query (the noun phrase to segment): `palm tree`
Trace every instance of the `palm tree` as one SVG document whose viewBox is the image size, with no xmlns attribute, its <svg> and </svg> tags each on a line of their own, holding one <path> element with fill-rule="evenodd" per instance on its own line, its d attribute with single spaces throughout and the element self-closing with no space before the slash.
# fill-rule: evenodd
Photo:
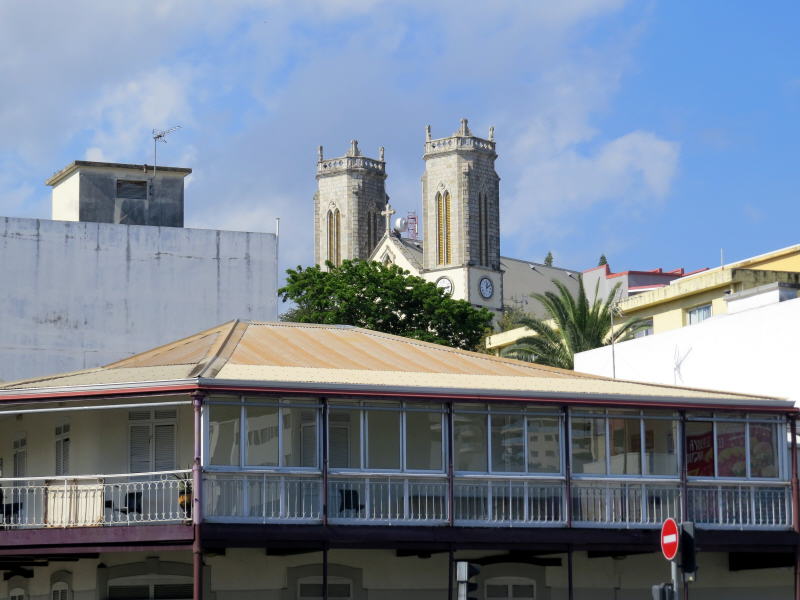
<svg viewBox="0 0 800 600">
<path fill-rule="evenodd" d="M 535 334 L 520 339 L 502 354 L 510 357 L 551 366 L 573 369 L 575 353 L 596 348 L 630 335 L 643 324 L 642 320 L 629 320 L 615 331 L 611 332 L 612 312 L 615 308 L 615 296 L 620 284 L 615 285 L 604 301 L 597 297 L 597 287 L 594 302 L 590 304 L 581 279 L 576 298 L 561 281 L 553 280 L 559 294 L 549 291 L 543 294 L 536 293 L 531 296 L 541 302 L 549 315 L 549 319 L 526 316 L 518 319 L 518 325 L 529 327 Z"/>
</svg>

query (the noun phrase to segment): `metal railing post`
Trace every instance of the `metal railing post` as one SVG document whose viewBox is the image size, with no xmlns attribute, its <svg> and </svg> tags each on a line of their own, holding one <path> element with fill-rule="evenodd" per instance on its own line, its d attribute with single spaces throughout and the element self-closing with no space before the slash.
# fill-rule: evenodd
<svg viewBox="0 0 800 600">
<path fill-rule="evenodd" d="M 194 459 L 192 467 L 192 500 L 193 544 L 192 548 L 193 558 L 193 600 L 203 600 L 203 566 L 201 537 L 202 507 L 201 452 L 201 442 L 203 433 L 202 426 L 202 407 L 205 395 L 199 392 L 192 395 L 194 419 Z"/>
</svg>

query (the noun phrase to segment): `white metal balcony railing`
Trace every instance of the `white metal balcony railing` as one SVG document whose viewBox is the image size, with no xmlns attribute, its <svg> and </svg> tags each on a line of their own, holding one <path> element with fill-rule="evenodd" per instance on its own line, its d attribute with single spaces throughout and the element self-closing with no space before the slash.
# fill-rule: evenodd
<svg viewBox="0 0 800 600">
<path fill-rule="evenodd" d="M 471 526 L 528 525 L 544 526 L 565 524 L 564 495 L 565 486 L 564 481 L 533 479 L 495 478 L 474 477 L 457 479 L 454 483 L 454 517 L 456 522 Z"/>
<path fill-rule="evenodd" d="M 191 518 L 191 471 L 182 470 L 149 473 L 55 477 L 0 478 L 0 528 L 74 527 L 110 525 L 126 525 L 185 521 Z"/>
<path fill-rule="evenodd" d="M 258 522 L 316 522 L 322 519 L 322 484 L 320 475 L 283 473 L 264 473 L 204 473 L 204 518 L 210 521 L 229 522 L 253 521 Z"/>
<path fill-rule="evenodd" d="M 787 482 L 691 482 L 687 488 L 686 515 L 681 514 L 681 489 L 675 480 L 574 479 L 571 488 L 571 515 L 574 526 L 626 528 L 657 527 L 666 517 L 685 518 L 705 528 L 786 529 L 791 527 L 791 488 Z M 70 527 L 181 522 L 191 519 L 191 470 L 152 473 L 23 478 L 0 478 L 0 528 Z M 377 524 L 446 525 L 450 520 L 448 480 L 441 475 L 369 474 L 330 474 L 328 480 L 328 520 L 336 524 Z M 323 485 L 320 473 L 296 472 L 205 472 L 204 477 L 204 518 L 211 522 L 320 523 L 323 517 Z M 457 477 L 453 483 L 452 521 L 459 526 L 566 526 L 567 513 L 566 482 L 558 479 L 477 476 Z"/>
<path fill-rule="evenodd" d="M 687 504 L 688 520 L 708 528 L 766 528 L 785 529 L 791 527 L 792 512 L 791 505 L 791 489 L 788 484 L 762 483 L 733 483 L 706 482 L 689 485 L 687 492 Z"/>
<path fill-rule="evenodd" d="M 669 481 L 648 481 L 606 480 L 577 480 L 572 482 L 572 522 L 584 526 L 643 527 L 660 525 L 666 517 L 679 517 L 681 508 L 680 489 L 677 483 Z"/>
</svg>

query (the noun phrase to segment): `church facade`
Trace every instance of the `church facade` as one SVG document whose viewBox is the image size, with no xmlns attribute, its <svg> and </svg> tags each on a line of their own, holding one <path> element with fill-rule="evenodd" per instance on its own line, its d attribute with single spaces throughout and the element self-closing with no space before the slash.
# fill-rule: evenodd
<svg viewBox="0 0 800 600">
<path fill-rule="evenodd" d="M 426 129 L 422 183 L 422 239 L 403 237 L 402 232 L 391 227 L 392 210 L 384 187 L 387 175 L 383 147 L 377 159 L 362 156 L 356 141 L 352 141 L 346 156 L 326 159 L 320 146 L 317 167 L 317 192 L 314 199 L 315 263 L 323 266 L 328 260 L 336 266 L 346 259 L 374 260 L 400 266 L 411 273 L 434 283 L 454 298 L 466 300 L 475 306 L 486 308 L 499 316 L 505 308 L 514 307 L 536 314 L 540 309 L 529 299 L 530 293 L 554 290 L 553 279 L 557 279 L 571 289 L 577 289 L 577 273 L 529 261 L 501 257 L 500 249 L 500 178 L 495 168 L 497 156 L 493 126 L 485 139 L 473 134 L 466 119 L 461 119 L 458 130 L 448 137 L 432 138 L 430 125 Z"/>
</svg>

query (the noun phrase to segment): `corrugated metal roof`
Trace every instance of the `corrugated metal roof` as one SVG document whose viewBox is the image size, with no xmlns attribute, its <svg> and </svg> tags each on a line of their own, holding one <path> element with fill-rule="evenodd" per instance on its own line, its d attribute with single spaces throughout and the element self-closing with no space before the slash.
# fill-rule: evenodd
<svg viewBox="0 0 800 600">
<path fill-rule="evenodd" d="M 754 404 L 763 401 L 776 405 L 773 398 L 622 381 L 456 349 L 392 335 L 348 326 L 233 321 L 97 369 L 0 384 L 0 397 L 19 390 L 81 386 L 99 386 L 128 383 L 135 384 L 181 380 L 235 381 L 239 384 L 280 386 L 280 382 L 293 383 L 326 384 L 374 389 L 405 388 L 434 393 L 453 390 L 525 394 L 570 395 L 576 398 L 671 398 L 689 403 L 706 401 Z"/>
</svg>

